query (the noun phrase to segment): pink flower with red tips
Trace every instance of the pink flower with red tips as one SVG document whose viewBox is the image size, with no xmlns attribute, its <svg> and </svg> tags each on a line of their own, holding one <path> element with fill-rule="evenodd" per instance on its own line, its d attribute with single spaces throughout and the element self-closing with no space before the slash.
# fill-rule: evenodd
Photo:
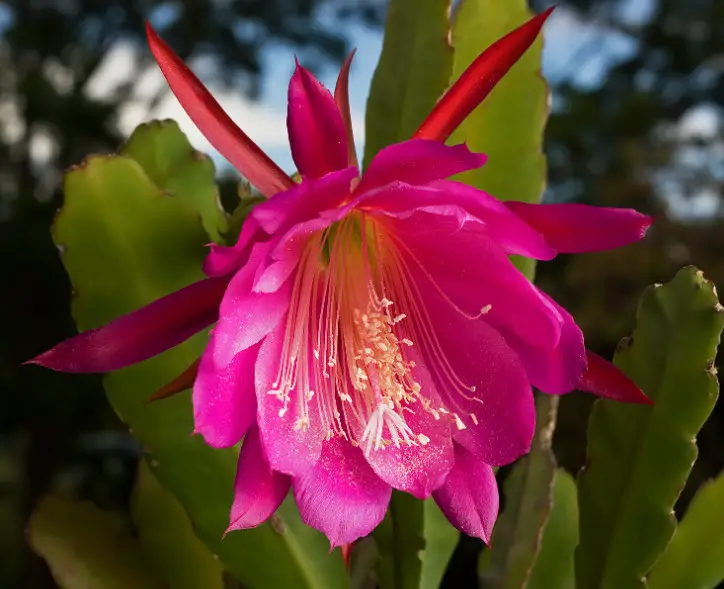
<svg viewBox="0 0 724 589">
<path fill-rule="evenodd" d="M 592 252 L 621 246 L 641 239 L 652 220 L 632 210 L 500 202 L 488 194 L 448 178 L 483 165 L 486 158 L 461 146 L 442 143 L 532 43 L 548 13 L 542 14 L 505 37 L 480 56 L 437 105 L 412 139 L 382 149 L 360 177 L 352 139 L 347 87 L 350 59 L 344 64 L 334 96 L 299 64 L 289 85 L 288 131 L 292 155 L 303 180 L 295 185 L 223 112 L 209 93 L 164 42 L 148 28 L 151 49 L 178 100 L 213 145 L 269 199 L 252 210 L 234 247 L 213 245 L 204 266 L 208 278 L 104 326 L 62 343 L 33 361 L 53 369 L 83 372 L 110 371 L 155 355 L 216 321 L 193 387 L 195 428 L 212 447 L 227 447 L 242 441 L 229 530 L 257 526 L 271 516 L 292 487 L 303 520 L 326 534 L 333 545 L 347 544 L 372 531 L 385 515 L 393 488 L 424 498 L 432 495 L 449 520 L 460 530 L 488 541 L 497 515 L 498 493 L 492 466 L 508 464 L 529 451 L 535 421 L 532 387 L 553 395 L 579 388 L 621 401 L 648 402 L 642 392 L 616 368 L 584 349 L 583 335 L 570 314 L 529 282 L 508 259 L 511 253 L 548 261 L 558 253 Z"/>
</svg>

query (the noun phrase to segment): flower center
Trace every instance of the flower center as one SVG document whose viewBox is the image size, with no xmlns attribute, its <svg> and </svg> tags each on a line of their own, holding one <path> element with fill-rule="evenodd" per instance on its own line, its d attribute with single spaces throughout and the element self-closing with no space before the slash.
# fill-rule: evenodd
<svg viewBox="0 0 724 589">
<path fill-rule="evenodd" d="M 395 244 L 376 224 L 361 212 L 353 212 L 332 227 L 311 237 L 301 257 L 293 289 L 278 377 L 270 393 L 281 401 L 280 417 L 291 407 L 295 412 L 294 428 L 305 432 L 313 420 L 318 420 L 327 439 L 339 435 L 368 454 L 385 448 L 428 444 L 430 440 L 423 432 L 414 430 L 405 419 L 419 411 L 428 412 L 435 419 L 450 419 L 460 430 L 466 427 L 456 413 L 434 402 L 415 378 L 415 340 L 433 341 L 429 319 L 417 306 L 395 254 Z M 405 308 L 416 316 L 408 318 Z M 439 348 L 434 355 L 444 356 Z"/>
</svg>

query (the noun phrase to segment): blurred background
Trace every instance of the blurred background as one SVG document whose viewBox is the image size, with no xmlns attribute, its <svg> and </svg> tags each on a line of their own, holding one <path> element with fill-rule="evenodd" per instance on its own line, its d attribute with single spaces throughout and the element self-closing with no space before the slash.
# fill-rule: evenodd
<svg viewBox="0 0 724 589">
<path fill-rule="evenodd" d="M 287 170 L 294 170 L 286 145 L 285 122 L 286 85 L 296 55 L 330 87 L 345 53 L 357 46 L 351 89 L 356 138 L 363 142 L 365 100 L 380 49 L 385 0 L 7 0 L 0 4 L 0 588 L 55 588 L 43 562 L 31 553 L 24 541 L 25 521 L 42 494 L 54 490 L 94 500 L 101 507 L 125 511 L 140 451 L 109 409 L 98 377 L 57 374 L 21 363 L 75 332 L 69 313 L 70 287 L 50 236 L 53 215 L 62 202 L 60 187 L 63 170 L 89 154 L 115 151 L 138 123 L 153 118 L 176 118 L 198 149 L 214 154 L 223 195 L 235 193 L 237 177 L 199 135 L 170 96 L 143 40 L 146 17 L 212 89 L 233 118 Z M 634 324 L 637 298 L 647 284 L 669 280 L 679 266 L 696 263 L 715 284 L 724 282 L 724 4 L 721 0 L 563 0 L 545 28 L 544 73 L 552 88 L 552 112 L 546 135 L 550 185 L 545 199 L 637 208 L 658 218 L 646 242 L 610 253 L 566 257 L 539 266 L 538 283 L 570 310 L 585 330 L 589 347 L 608 357 Z M 590 399 L 578 393 L 564 398 L 555 447 L 560 462 L 574 474 L 585 460 L 585 431 Z M 700 457 L 678 507 L 683 509 L 697 485 L 724 467 L 724 406 L 721 402 L 700 436 Z M 463 542 L 448 579 L 468 577 L 477 545 Z M 532 0 L 532 9 L 543 10 L 549 2 Z"/>
</svg>

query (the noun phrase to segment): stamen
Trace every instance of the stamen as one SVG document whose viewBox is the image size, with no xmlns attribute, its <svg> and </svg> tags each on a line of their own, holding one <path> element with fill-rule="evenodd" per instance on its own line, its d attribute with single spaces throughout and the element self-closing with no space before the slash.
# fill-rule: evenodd
<svg viewBox="0 0 724 589">
<path fill-rule="evenodd" d="M 458 414 L 468 416 L 477 424 L 476 416 L 458 407 L 435 407 L 413 375 L 416 362 L 406 357 L 408 348 L 416 346 L 428 361 L 431 376 L 469 401 L 474 388 L 463 383 L 453 370 L 434 333 L 427 309 L 417 302 L 422 299 L 404 259 L 398 252 L 398 243 L 388 238 L 362 213 L 351 213 L 334 226 L 312 237 L 301 254 L 294 282 L 277 377 L 270 392 L 280 401 L 279 417 L 283 417 L 290 408 L 294 413 L 294 429 L 303 432 L 314 422 L 319 424 L 326 440 L 338 435 L 355 446 L 362 446 L 366 455 L 390 447 L 426 445 L 431 439 L 423 432 L 414 432 L 404 416 L 415 414 L 414 406 L 432 415 L 435 420 L 447 419 L 460 430 L 467 427 Z M 485 305 L 478 316 L 464 316 L 474 319 L 490 311 L 491 305 Z"/>
</svg>

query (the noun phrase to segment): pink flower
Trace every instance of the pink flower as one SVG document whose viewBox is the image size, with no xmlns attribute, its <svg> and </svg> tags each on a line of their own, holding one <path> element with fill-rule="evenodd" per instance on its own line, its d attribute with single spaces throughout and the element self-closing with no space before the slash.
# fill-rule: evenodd
<svg viewBox="0 0 724 589">
<path fill-rule="evenodd" d="M 451 522 L 462 531 L 488 541 L 498 511 L 498 494 L 492 466 L 510 463 L 528 451 L 535 426 L 532 386 L 553 395 L 579 388 L 621 401 L 648 402 L 642 392 L 612 365 L 585 350 L 582 332 L 568 312 L 529 282 L 509 261 L 509 253 L 548 261 L 558 253 L 589 252 L 618 247 L 641 239 L 652 220 L 631 210 L 499 202 L 493 196 L 447 178 L 485 164 L 485 155 L 442 143 L 536 38 L 547 12 L 507 36 L 484 53 L 442 99 L 413 139 L 383 149 L 360 178 L 352 140 L 347 90 L 350 59 L 344 64 L 334 96 L 299 64 L 289 85 L 288 127 L 291 150 L 303 181 L 295 185 L 230 119 L 170 48 L 148 27 L 150 46 L 175 95 L 208 139 L 269 199 L 252 210 L 234 247 L 212 246 L 204 267 L 208 278 L 99 328 L 62 343 L 33 361 L 56 370 L 87 372 L 114 370 L 155 355 L 216 321 L 193 386 L 195 428 L 212 447 L 229 447 L 243 439 L 229 530 L 252 527 L 267 520 L 292 487 L 303 521 L 327 534 L 333 546 L 348 543 L 372 531 L 385 514 L 393 487 L 422 498 L 432 495 Z"/>
</svg>

